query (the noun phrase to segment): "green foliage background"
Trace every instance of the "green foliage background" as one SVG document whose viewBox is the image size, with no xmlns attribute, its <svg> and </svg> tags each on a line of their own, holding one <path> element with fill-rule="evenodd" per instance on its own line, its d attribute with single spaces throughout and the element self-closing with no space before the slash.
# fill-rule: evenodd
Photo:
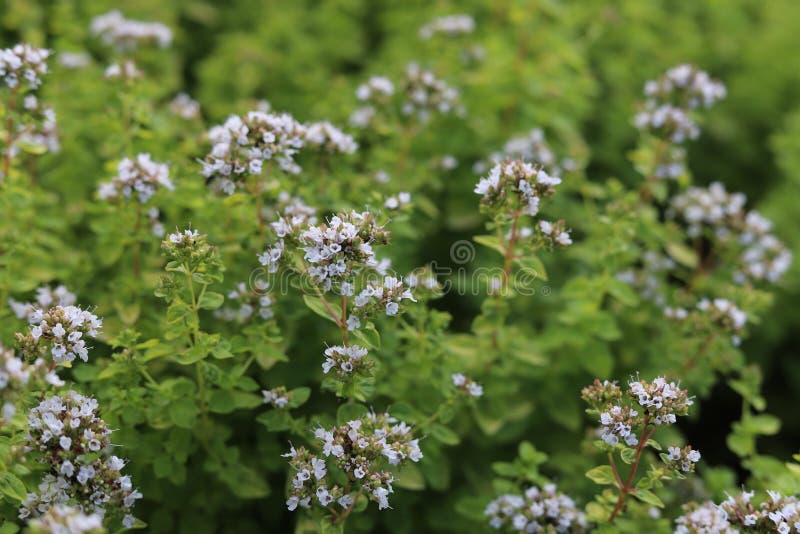
<svg viewBox="0 0 800 534">
<path fill-rule="evenodd" d="M 68 71 L 55 62 L 41 94 L 57 110 L 63 151 L 35 161 L 36 188 L 20 188 L 5 199 L 0 230 L 16 246 L 2 257 L 0 300 L 25 296 L 42 283 L 61 281 L 106 318 L 106 336 L 95 347 L 89 365 L 75 367 L 73 378 L 101 400 L 145 498 L 136 510 L 154 532 L 288 532 L 299 518 L 284 510 L 285 452 L 291 434 L 270 432 L 253 419 L 262 408 L 236 409 L 223 425 L 207 431 L 220 439 L 213 454 L 200 451 L 193 416 L 180 413 L 180 388 L 153 400 L 112 355 L 136 344 L 124 340 L 125 329 L 135 324 L 142 341 L 161 337 L 164 305 L 151 294 L 163 266 L 156 239 L 145 245 L 143 288 L 127 274 L 129 244 L 119 237 L 133 225 L 132 212 L 109 210 L 91 199 L 98 183 L 109 178 L 120 155 L 149 151 L 157 161 L 168 161 L 179 188 L 162 203 L 167 230 L 190 223 L 219 245 L 225 266 L 225 289 L 247 277 L 264 245 L 252 232 L 251 212 L 236 199 L 218 199 L 207 193 L 195 159 L 205 154 L 204 130 L 263 99 L 305 121 L 326 119 L 343 126 L 357 103 L 353 91 L 372 74 L 398 78 L 407 62 L 418 61 L 461 90 L 467 117 L 436 119 L 412 140 L 408 168 L 380 193 L 413 190 L 416 211 L 393 222 L 394 244 L 388 251 L 400 273 L 431 261 L 448 264 L 451 244 L 483 232 L 471 166 L 516 134 L 543 127 L 557 154 L 577 160 L 580 169 L 565 188 L 582 201 L 556 200 L 553 209 L 572 225 L 577 246 L 545 257 L 551 293 L 510 302 L 514 326 L 506 332 L 509 363 L 486 370 L 480 377 L 487 394 L 476 406 L 458 412 L 449 426 L 456 435 L 425 440 L 422 473 L 394 496 L 391 511 L 354 516 L 347 526 L 355 531 L 481 531 L 481 509 L 494 493 L 492 481 L 498 474 L 521 480 L 546 476 L 585 504 L 596 490 L 583 473 L 597 462 L 587 445 L 579 390 L 593 378 L 624 378 L 637 370 L 648 377 L 667 370 L 688 341 L 668 331 L 657 311 L 613 283 L 613 274 L 637 260 L 656 223 L 636 212 L 607 214 L 602 206 L 642 180 L 629 158 L 639 136 L 631 122 L 644 82 L 680 62 L 693 62 L 727 84 L 728 97 L 707 113 L 701 138 L 690 146 L 689 164 L 695 184 L 721 180 L 774 222 L 779 236 L 797 254 L 800 238 L 795 232 L 800 182 L 800 8 L 795 0 L 738 0 L 685 2 L 631 0 L 563 2 L 552 0 L 445 1 L 329 0 L 203 2 L 191 0 L 125 2 L 0 0 L 0 43 L 6 47 L 23 40 L 60 51 L 90 50 L 94 64 L 80 71 Z M 725 437 L 741 415 L 741 397 L 726 382 L 726 371 L 712 370 L 687 381 L 700 404 L 681 431 L 704 453 L 704 491 L 685 483 L 664 492 L 672 506 L 698 495 L 716 496 L 749 480 L 756 488 L 774 482 L 800 442 L 798 332 L 800 324 L 800 268 L 796 261 L 774 295 L 736 295 L 752 303 L 760 319 L 739 351 L 732 358 L 761 366 L 765 407 L 782 422 L 779 435 L 759 439 L 759 453 L 733 454 Z M 486 333 L 473 323 L 485 297 L 451 293 L 407 317 L 422 344 L 413 366 L 397 367 L 368 402 L 378 407 L 404 402 L 414 412 L 433 413 L 442 393 L 415 388 L 417 379 L 431 374 L 424 351 L 436 352 L 455 367 L 479 368 Z M 278 321 L 282 333 L 260 341 L 261 368 L 250 378 L 259 385 L 311 386 L 313 393 L 301 414 L 336 413 L 334 395 L 319 391 L 321 347 L 330 325 L 290 301 Z M 143 49 L 136 56 L 149 78 L 138 89 L 132 130 L 124 130 L 118 88 L 101 80 L 110 52 L 88 36 L 89 20 L 117 6 L 130 18 L 162 21 L 176 32 L 169 50 Z M 334 167 L 327 197 L 313 198 L 324 212 L 381 202 L 369 173 L 394 163 L 402 140 L 392 134 L 371 140 L 371 159 Z M 436 15 L 470 13 L 478 23 L 475 33 L 452 39 L 419 40 L 416 30 Z M 164 111 L 166 103 L 182 90 L 201 103 L 204 121 L 181 122 Z M 382 326 L 382 352 L 410 352 L 408 341 L 388 323 Z M 0 314 L 0 339 L 8 346 L 23 325 L 4 309 Z M 523 466 L 492 463 L 513 462 L 524 439 L 550 456 L 544 465 L 524 446 Z M 206 331 L 236 336 L 235 325 L 217 324 L 210 315 L 202 317 Z M 448 153 L 461 162 L 454 171 L 436 170 L 429 161 Z M 465 64 L 462 51 L 475 44 L 485 48 L 485 59 Z M 654 521 L 621 528 L 669 532 L 667 521 Z M 498 256 L 480 249 L 472 268 L 497 264 Z M 796 476 L 780 482 L 789 493 L 800 489 Z M 776 434 L 770 425 L 751 434 Z"/>
</svg>

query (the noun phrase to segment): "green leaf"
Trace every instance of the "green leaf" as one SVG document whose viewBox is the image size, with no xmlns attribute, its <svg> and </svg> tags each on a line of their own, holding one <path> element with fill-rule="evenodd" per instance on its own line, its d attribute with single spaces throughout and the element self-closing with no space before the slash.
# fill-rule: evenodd
<svg viewBox="0 0 800 534">
<path fill-rule="evenodd" d="M 412 464 L 408 464 L 399 471 L 395 478 L 395 484 L 402 488 L 410 490 L 421 490 L 425 489 L 425 481 L 422 473 L 416 465 Z"/>
<path fill-rule="evenodd" d="M 529 275 L 532 275 L 541 280 L 546 281 L 548 280 L 548 276 L 544 264 L 537 255 L 529 254 L 514 261 Z"/>
<path fill-rule="evenodd" d="M 183 398 L 171 402 L 168 408 L 168 412 L 173 423 L 179 427 L 189 429 L 193 428 L 198 412 L 198 407 L 193 399 Z"/>
<path fill-rule="evenodd" d="M 434 424 L 429 429 L 431 436 L 442 443 L 448 445 L 457 445 L 460 441 L 460 437 L 446 426 L 438 424 Z"/>
<path fill-rule="evenodd" d="M 635 498 L 643 502 L 660 508 L 664 508 L 664 504 L 661 500 L 656 494 L 651 491 L 647 489 L 637 488 L 632 494 Z"/>
<path fill-rule="evenodd" d="M 291 426 L 292 418 L 286 410 L 276 409 L 272 409 L 257 416 L 256 421 L 264 425 L 269 431 L 274 432 L 288 430 Z"/>
<path fill-rule="evenodd" d="M 612 485 L 616 483 L 611 467 L 607 465 L 601 465 L 603 466 L 598 466 L 586 472 L 586 476 L 597 484 L 602 485 Z"/>
<path fill-rule="evenodd" d="M 498 237 L 494 235 L 479 235 L 472 238 L 477 243 L 492 249 L 498 252 L 503 255 L 505 254 L 505 249 L 503 245 L 500 241 Z"/>
<path fill-rule="evenodd" d="M 307 387 L 301 387 L 293 389 L 289 392 L 291 396 L 288 405 L 291 408 L 296 408 L 304 404 L 309 398 L 311 393 L 311 389 Z"/>
<path fill-rule="evenodd" d="M 323 302 L 322 298 L 314 296 L 308 295 L 304 295 L 303 299 L 305 303 L 313 312 L 322 317 L 335 323 L 337 322 L 328 310 L 328 309 Z"/>
<path fill-rule="evenodd" d="M 208 310 L 212 310 L 217 309 L 222 305 L 224 301 L 224 296 L 221 294 L 216 292 L 206 291 L 200 298 L 198 304 L 199 308 Z"/>
<path fill-rule="evenodd" d="M 781 426 L 781 422 L 777 417 L 767 414 L 761 414 L 759 415 L 750 415 L 743 418 L 741 423 L 745 431 L 755 434 L 764 435 L 773 435 L 778 433 Z"/>
<path fill-rule="evenodd" d="M 23 482 L 13 474 L 9 472 L 0 473 L 0 493 L 1 493 L 12 499 L 23 503 L 27 497 L 27 491 Z"/>
<path fill-rule="evenodd" d="M 344 523 L 339 523 L 335 524 L 331 522 L 331 519 L 326 517 L 320 521 L 320 526 L 319 530 L 320 534 L 344 534 Z"/>
<path fill-rule="evenodd" d="M 666 243 L 665 248 L 670 257 L 679 263 L 691 269 L 697 268 L 698 260 L 696 253 L 692 249 L 681 243 L 677 242 Z"/>
<path fill-rule="evenodd" d="M 627 464 L 632 464 L 635 460 L 636 454 L 636 450 L 632 448 L 626 447 L 622 450 L 620 455 L 623 461 Z"/>
<path fill-rule="evenodd" d="M 380 335 L 371 322 L 363 328 L 353 331 L 354 336 L 360 340 L 367 348 L 380 349 L 381 341 Z"/>
</svg>

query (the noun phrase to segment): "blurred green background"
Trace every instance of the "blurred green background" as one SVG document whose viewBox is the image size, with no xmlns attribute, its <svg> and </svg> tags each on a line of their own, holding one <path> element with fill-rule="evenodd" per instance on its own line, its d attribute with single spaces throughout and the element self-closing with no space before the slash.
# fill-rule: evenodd
<svg viewBox="0 0 800 534">
<path fill-rule="evenodd" d="M 603 182 L 613 177 L 633 185 L 640 180 L 626 156 L 638 140 L 631 119 L 644 82 L 676 64 L 691 61 L 728 85 L 728 97 L 708 113 L 700 140 L 690 145 L 689 162 L 696 183 L 724 182 L 728 189 L 746 192 L 750 204 L 775 222 L 776 233 L 798 256 L 800 239 L 796 233 L 800 185 L 800 3 L 795 0 L 716 0 L 689 2 L 645 0 L 589 1 L 537 1 L 233 0 L 223 2 L 134 0 L 129 2 L 0 0 L 0 42 L 5 47 L 24 40 L 59 51 L 89 50 L 94 57 L 93 77 L 102 72 L 107 53 L 88 37 L 88 24 L 93 17 L 115 7 L 131 18 L 164 22 L 176 32 L 170 51 L 147 51 L 141 58 L 155 74 L 152 92 L 156 99 L 167 100 L 182 90 L 200 101 L 207 124 L 213 124 L 261 98 L 305 121 L 325 118 L 344 126 L 355 104 L 354 88 L 372 74 L 398 75 L 410 60 L 433 68 L 442 79 L 454 81 L 460 89 L 468 115 L 445 134 L 431 134 L 417 141 L 429 153 L 452 154 L 462 163 L 430 195 L 439 212 L 418 225 L 419 240 L 407 253 L 408 266 L 447 257 L 451 242 L 478 234 L 482 225 L 471 190 L 476 178 L 470 167 L 513 135 L 544 127 L 559 154 L 579 160 L 589 180 Z M 742 347 L 750 361 L 760 363 L 765 374 L 764 391 L 771 412 L 783 420 L 782 434 L 762 441 L 763 450 L 785 457 L 796 451 L 800 438 L 800 360 L 798 356 L 800 324 L 800 262 L 796 261 L 779 289 L 775 304 Z M 107 173 L 108 151 L 101 150 L 93 119 L 80 121 L 84 108 L 105 104 L 110 95 L 88 76 L 61 82 L 55 75 L 44 91 L 59 113 L 63 154 L 43 161 L 41 175 L 67 199 L 86 196 Z M 739 415 L 737 396 L 722 385 L 703 404 L 703 419 L 685 427 L 693 443 L 717 464 L 733 460 L 725 450 L 725 435 Z M 476 19 L 476 32 L 446 42 L 418 39 L 418 28 L 438 15 L 468 13 Z M 452 295 L 436 304 L 452 313 L 454 328 L 467 331 L 481 301 Z M 253 513 L 282 514 L 275 509 Z"/>
</svg>

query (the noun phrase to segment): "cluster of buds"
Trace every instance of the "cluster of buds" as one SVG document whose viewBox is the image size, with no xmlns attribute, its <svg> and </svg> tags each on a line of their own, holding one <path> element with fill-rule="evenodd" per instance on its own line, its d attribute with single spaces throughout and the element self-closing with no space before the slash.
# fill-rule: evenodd
<svg viewBox="0 0 800 534">
<path fill-rule="evenodd" d="M 58 305 L 45 310 L 36 310 L 30 318 L 31 327 L 26 335 L 16 333 L 16 340 L 24 356 L 31 361 L 44 356 L 49 353 L 55 363 L 70 362 L 77 357 L 84 361 L 88 361 L 88 349 L 85 338 L 96 338 L 102 326 L 102 320 L 87 310 L 82 309 L 76 306 L 62 306 Z"/>
<path fill-rule="evenodd" d="M 682 448 L 672 446 L 668 448 L 668 454 L 661 453 L 661 458 L 670 469 L 686 473 L 690 473 L 694 471 L 695 465 L 701 458 L 701 453 L 688 445 Z"/>
<path fill-rule="evenodd" d="M 76 300 L 76 295 L 72 293 L 63 285 L 59 285 L 54 288 L 47 285 L 36 288 L 35 302 L 22 302 L 9 298 L 8 303 L 16 317 L 20 319 L 25 319 L 29 321 L 34 315 L 37 309 L 45 309 L 53 305 L 64 306 L 70 306 L 75 304 Z"/>
<path fill-rule="evenodd" d="M 423 69 L 414 63 L 410 63 L 406 68 L 402 85 L 404 98 L 401 110 L 404 115 L 416 115 L 422 122 L 427 121 L 432 113 L 448 114 L 454 112 L 459 114 L 464 113 L 460 103 L 458 90 L 451 87 L 442 80 L 438 79 L 431 71 Z"/>
<path fill-rule="evenodd" d="M 382 281 L 370 280 L 367 285 L 354 299 L 354 313 L 360 318 L 368 317 L 373 314 L 382 312 L 389 316 L 397 315 L 400 310 L 400 306 L 403 300 L 416 301 L 410 290 L 401 279 L 391 276 L 385 276 Z"/>
<path fill-rule="evenodd" d="M 784 244 L 771 233 L 772 223 L 756 211 L 745 210 L 746 196 L 742 193 L 728 193 L 722 183 L 714 182 L 707 188 L 691 187 L 685 192 L 673 198 L 668 214 L 671 218 L 680 219 L 687 225 L 687 233 L 690 238 L 697 238 L 703 236 L 705 227 L 712 233 L 706 236 L 714 239 L 724 246 L 734 247 L 740 253 L 738 269 L 734 276 L 734 282 L 743 283 L 749 280 L 777 282 L 790 267 L 792 260 L 792 253 Z"/>
<path fill-rule="evenodd" d="M 152 161 L 150 154 L 146 153 L 139 153 L 135 159 L 123 158 L 119 163 L 117 169 L 118 173 L 108 182 L 101 184 L 98 190 L 99 199 L 108 200 L 123 197 L 128 200 L 133 194 L 137 195 L 140 203 L 144 204 L 154 195 L 159 188 L 164 188 L 168 190 L 175 190 L 169 175 L 169 168 L 167 164 Z"/>
<path fill-rule="evenodd" d="M 96 513 L 87 514 L 78 507 L 65 504 L 54 504 L 45 513 L 29 522 L 27 533 L 32 534 L 103 534 L 107 532 L 103 525 L 101 516 Z"/>
<path fill-rule="evenodd" d="M 366 357 L 368 353 L 367 349 L 358 345 L 342 346 L 328 346 L 324 352 L 325 360 L 322 365 L 323 371 L 326 374 L 333 370 L 340 380 L 348 380 L 355 376 L 365 376 L 369 375 L 375 363 Z"/>
<path fill-rule="evenodd" d="M 494 214 L 508 208 L 512 211 L 534 216 L 538 214 L 540 199 L 555 194 L 555 187 L 561 183 L 561 178 L 551 176 L 542 169 L 521 160 L 509 160 L 494 166 L 486 177 L 480 179 L 473 192 L 482 196 L 481 203 Z"/>
<path fill-rule="evenodd" d="M 117 9 L 96 17 L 91 21 L 90 30 L 92 34 L 99 37 L 103 43 L 121 50 L 133 50 L 140 44 L 147 44 L 154 43 L 164 49 L 171 44 L 173 36 L 171 29 L 161 23 L 155 22 L 146 22 L 127 19 Z"/>
<path fill-rule="evenodd" d="M 714 80 L 705 72 L 691 65 L 684 64 L 670 69 L 660 79 L 647 81 L 644 92 L 647 99 L 643 110 L 636 116 L 635 123 L 639 129 L 651 131 L 657 136 L 678 144 L 688 139 L 695 139 L 699 134 L 699 128 L 691 117 L 689 112 L 701 106 L 709 107 L 727 95 L 723 83 Z"/>
<path fill-rule="evenodd" d="M 48 384 L 59 387 L 64 385 L 63 381 L 59 378 L 55 371 L 50 369 L 45 360 L 38 358 L 30 364 L 17 357 L 12 349 L 8 349 L 0 345 L 0 403 L 2 403 L 2 411 L 0 411 L 0 426 L 8 422 L 17 412 L 17 405 L 21 397 L 29 390 L 32 383 Z"/>
<path fill-rule="evenodd" d="M 224 124 L 213 127 L 208 134 L 212 147 L 210 152 L 201 163 L 203 167 L 202 171 L 213 190 L 222 192 L 229 195 L 233 194 L 237 185 L 242 184 L 251 175 L 258 176 L 262 174 L 264 162 L 275 160 L 283 171 L 296 175 L 301 169 L 293 159 L 298 150 L 304 146 L 307 129 L 289 114 L 274 114 L 257 111 L 251 111 L 243 116 L 231 115 Z"/>
<path fill-rule="evenodd" d="M 452 384 L 457 388 L 459 392 L 471 397 L 477 398 L 483 396 L 483 387 L 476 381 L 460 373 L 455 373 L 451 375 Z"/>
<path fill-rule="evenodd" d="M 104 78 L 110 80 L 119 80 L 125 82 L 136 80 L 143 75 L 134 61 L 129 59 L 123 61 L 118 63 L 116 62 L 109 65 L 104 72 Z"/>
<path fill-rule="evenodd" d="M 676 416 L 683 416 L 688 413 L 688 409 L 694 402 L 688 395 L 688 391 L 681 389 L 675 382 L 668 382 L 662 377 L 657 377 L 651 382 L 639 380 L 629 382 L 628 395 L 636 400 L 644 412 L 646 420 L 657 426 L 671 424 L 676 422 Z"/>
<path fill-rule="evenodd" d="M 48 72 L 47 59 L 52 53 L 48 50 L 34 47 L 25 43 L 20 43 L 11 48 L 0 49 L 0 80 L 9 88 L 15 91 L 20 87 L 20 83 L 27 83 L 29 90 L 37 90 L 41 83 L 41 76 Z"/>
<path fill-rule="evenodd" d="M 490 502 L 484 511 L 484 515 L 489 518 L 489 524 L 492 528 L 506 532 L 515 532 L 532 533 L 539 532 L 580 533 L 588 531 L 588 523 L 582 512 L 577 508 L 573 499 L 566 495 L 558 492 L 555 484 L 547 484 L 542 488 L 532 486 L 526 489 L 523 495 L 515 494 L 509 494 L 503 495 Z"/>
<path fill-rule="evenodd" d="M 162 242 L 161 246 L 167 256 L 171 261 L 180 265 L 188 265 L 192 271 L 201 265 L 219 265 L 216 248 L 207 242 L 207 234 L 201 234 L 195 229 L 185 229 L 168 235 Z"/>
<path fill-rule="evenodd" d="M 418 462 L 423 455 L 410 427 L 387 414 L 376 414 L 371 412 L 360 418 L 330 429 L 318 428 L 314 434 L 322 448 L 321 457 L 314 455 L 303 447 L 291 449 L 286 455 L 295 473 L 286 503 L 289 510 L 295 510 L 298 506 L 309 509 L 314 501 L 324 508 L 335 502 L 343 509 L 350 509 L 359 495 L 363 495 L 378 504 L 379 509 L 389 508 L 389 496 L 393 491 L 393 475 L 387 466 L 401 466 L 408 461 Z M 349 482 L 343 487 L 334 483 L 334 469 L 345 475 Z"/>
<path fill-rule="evenodd" d="M 305 141 L 308 146 L 316 147 L 319 151 L 330 154 L 352 154 L 357 150 L 358 145 L 352 137 L 327 121 L 309 123 L 305 126 L 306 130 Z"/>
<path fill-rule="evenodd" d="M 200 117 L 200 104 L 185 93 L 179 93 L 169 102 L 169 109 L 171 113 L 185 120 L 193 120 Z"/>
<path fill-rule="evenodd" d="M 263 403 L 281 409 L 285 407 L 291 401 L 291 393 L 283 385 L 269 390 L 262 390 L 263 399 Z"/>
<path fill-rule="evenodd" d="M 49 469 L 40 486 L 40 493 L 30 493 L 20 509 L 19 518 L 38 517 L 46 513 L 51 506 L 58 504 L 78 503 L 84 510 L 89 510 L 103 516 L 109 508 L 115 513 L 124 514 L 123 523 L 126 527 L 131 527 L 136 520 L 128 513 L 142 494 L 133 488 L 130 476 L 120 474 L 126 462 L 111 453 L 110 430 L 104 421 L 96 415 L 98 404 L 95 400 L 73 391 L 64 394 L 51 396 L 29 411 L 27 447 L 38 454 L 37 461 L 46 465 Z"/>
<path fill-rule="evenodd" d="M 472 16 L 464 14 L 458 14 L 439 17 L 427 23 L 419 29 L 419 35 L 421 39 L 427 40 L 438 34 L 449 36 L 453 36 L 472 33 L 475 28 L 475 21 Z"/>
<path fill-rule="evenodd" d="M 264 320 L 271 320 L 274 316 L 274 312 L 272 308 L 273 302 L 272 297 L 265 292 L 269 287 L 267 282 L 262 280 L 256 280 L 256 288 L 250 288 L 243 282 L 238 283 L 236 287 L 227 294 L 227 301 L 234 301 L 238 303 L 238 308 L 226 307 L 214 311 L 214 316 L 226 321 L 236 321 L 242 323 L 248 321 L 256 315 Z"/>
<path fill-rule="evenodd" d="M 333 216 L 328 222 L 317 225 L 311 225 L 299 235 L 300 246 L 305 251 L 304 258 L 308 265 L 308 273 L 312 282 L 327 291 L 334 287 L 340 288 L 342 283 L 350 280 L 354 271 L 363 267 L 374 267 L 377 263 L 372 246 L 388 243 L 389 232 L 377 223 L 372 213 L 351 211 Z"/>
</svg>

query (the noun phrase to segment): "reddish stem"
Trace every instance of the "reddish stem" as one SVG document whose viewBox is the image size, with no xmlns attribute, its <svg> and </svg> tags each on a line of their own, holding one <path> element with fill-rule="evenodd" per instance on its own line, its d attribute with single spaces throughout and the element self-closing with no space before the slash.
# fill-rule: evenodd
<svg viewBox="0 0 800 534">
<path fill-rule="evenodd" d="M 624 484 L 620 489 L 620 494 L 616 504 L 608 521 L 609 524 L 612 524 L 615 518 L 620 511 L 628 494 L 636 491 L 632 487 L 632 483 L 637 470 L 645 446 L 655 431 L 655 427 L 648 433 L 646 433 L 650 416 L 646 414 L 644 423 L 637 447 L 634 462 L 630 472 Z"/>
</svg>

